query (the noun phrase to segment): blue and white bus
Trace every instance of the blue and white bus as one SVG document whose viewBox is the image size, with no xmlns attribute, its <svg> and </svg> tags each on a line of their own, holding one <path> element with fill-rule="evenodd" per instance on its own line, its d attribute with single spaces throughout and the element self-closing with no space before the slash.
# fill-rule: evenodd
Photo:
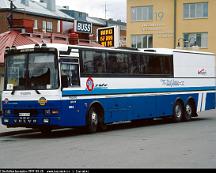
<svg viewBox="0 0 216 173">
<path fill-rule="evenodd" d="M 216 67 L 215 62 L 215 55 L 211 53 L 166 49 L 132 49 L 91 47 L 59 44 L 45 44 L 41 45 L 28 45 L 20 47 L 7 49 L 5 53 L 5 75 L 4 90 L 2 96 L 2 102 L 3 112 L 2 123 L 8 127 L 17 127 L 38 128 L 44 133 L 49 132 L 52 128 L 77 127 L 85 126 L 91 132 L 95 132 L 99 129 L 105 129 L 106 125 L 118 122 L 157 118 L 170 117 L 176 122 L 185 121 L 189 121 L 193 117 L 197 117 L 199 112 L 215 108 L 216 81 L 215 72 Z"/>
</svg>

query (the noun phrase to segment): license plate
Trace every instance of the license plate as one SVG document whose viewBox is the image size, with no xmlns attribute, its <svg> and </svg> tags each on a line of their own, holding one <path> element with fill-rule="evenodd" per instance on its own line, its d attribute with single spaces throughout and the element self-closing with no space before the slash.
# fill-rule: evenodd
<svg viewBox="0 0 216 173">
<path fill-rule="evenodd" d="M 25 117 L 29 117 L 30 115 L 30 113 L 19 113 L 19 116 Z"/>
</svg>

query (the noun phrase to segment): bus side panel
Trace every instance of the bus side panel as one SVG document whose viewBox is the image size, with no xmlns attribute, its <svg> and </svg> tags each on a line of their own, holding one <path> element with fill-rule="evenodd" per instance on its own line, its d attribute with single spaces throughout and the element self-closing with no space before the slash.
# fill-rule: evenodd
<svg viewBox="0 0 216 173">
<path fill-rule="evenodd" d="M 205 110 L 209 110 L 214 109 L 216 108 L 216 93 L 208 93 L 206 99 L 206 105 Z"/>
<path fill-rule="evenodd" d="M 119 98 L 115 97 L 117 98 L 110 98 L 100 99 L 99 102 L 101 103 L 105 110 L 106 111 L 105 116 L 105 122 L 107 123 L 121 121 L 127 121 L 129 116 L 131 113 L 131 108 L 130 110 L 128 99 L 124 97 L 125 98 Z"/>
<path fill-rule="evenodd" d="M 85 116 L 86 114 L 86 107 L 84 105 L 84 100 L 80 101 L 82 100 L 71 101 L 73 100 L 64 100 L 62 105 L 61 112 L 61 122 L 60 120 L 61 126 L 65 127 L 78 126 L 84 126 L 86 122 Z"/>
<path fill-rule="evenodd" d="M 154 117 L 155 113 L 155 97 L 149 96 L 145 96 L 136 97 L 138 96 L 134 97 L 124 97 L 104 99 L 100 99 L 99 101 L 102 105 L 105 111 L 105 123 L 109 123 L 121 121 L 128 121 L 132 120 L 149 118 Z"/>
<path fill-rule="evenodd" d="M 144 119 L 153 118 L 156 112 L 156 108 L 155 110 L 156 104 L 156 100 L 155 96 L 141 96 L 139 97 L 132 97 L 129 99 L 128 100 L 132 109 L 132 113 L 129 118 L 129 120 Z"/>
<path fill-rule="evenodd" d="M 161 96 L 157 96 L 156 103 L 157 101 L 157 106 L 156 108 L 157 112 L 157 116 L 160 117 L 172 115 L 173 111 L 171 110 L 173 110 L 173 106 L 177 97 L 179 96 L 175 95 L 163 95 Z"/>
</svg>

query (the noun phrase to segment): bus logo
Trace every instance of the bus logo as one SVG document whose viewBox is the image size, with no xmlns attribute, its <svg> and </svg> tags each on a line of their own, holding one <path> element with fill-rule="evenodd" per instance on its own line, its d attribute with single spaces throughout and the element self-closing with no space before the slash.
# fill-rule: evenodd
<svg viewBox="0 0 216 173">
<path fill-rule="evenodd" d="M 42 97 L 41 97 L 38 102 L 41 106 L 45 106 L 47 102 L 46 98 Z"/>
<path fill-rule="evenodd" d="M 198 72 L 199 75 L 205 75 L 207 72 L 204 68 L 203 69 L 199 69 Z"/>
<path fill-rule="evenodd" d="M 90 77 L 87 79 L 86 86 L 89 92 L 90 90 L 90 92 L 93 91 L 94 87 L 94 82 L 92 78 Z"/>
</svg>

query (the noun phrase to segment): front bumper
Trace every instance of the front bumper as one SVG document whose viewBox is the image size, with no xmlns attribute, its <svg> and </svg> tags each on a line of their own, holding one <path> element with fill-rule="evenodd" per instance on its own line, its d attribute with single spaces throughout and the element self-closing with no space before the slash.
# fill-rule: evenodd
<svg viewBox="0 0 216 173">
<path fill-rule="evenodd" d="M 60 117 L 9 117 L 3 116 L 2 119 L 2 124 L 7 126 L 8 127 L 35 127 L 46 126 L 55 127 L 60 125 L 60 121 L 61 121 Z"/>
</svg>

